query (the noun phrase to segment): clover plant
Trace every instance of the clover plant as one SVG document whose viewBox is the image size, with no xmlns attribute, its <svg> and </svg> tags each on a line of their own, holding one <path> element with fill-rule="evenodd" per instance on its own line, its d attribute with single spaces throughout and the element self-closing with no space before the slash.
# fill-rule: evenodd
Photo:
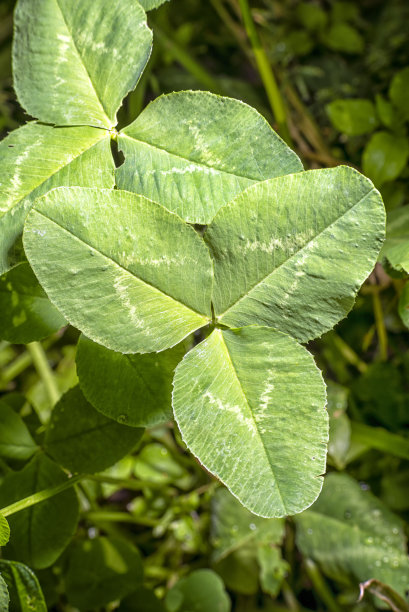
<svg viewBox="0 0 409 612">
<path fill-rule="evenodd" d="M 48 567 L 63 551 L 75 530 L 79 503 L 64 470 L 77 475 L 105 470 L 132 449 L 146 428 L 175 419 L 185 444 L 205 468 L 220 480 L 247 509 L 265 519 L 296 514 L 310 506 L 319 495 L 325 473 L 328 430 L 325 383 L 305 344 L 321 336 L 349 313 L 358 290 L 376 263 L 383 238 L 385 218 L 382 198 L 371 182 L 351 167 L 304 171 L 302 163 L 256 110 L 239 101 L 199 91 L 185 91 L 161 96 L 149 104 L 131 125 L 117 131 L 117 112 L 127 94 L 135 88 L 151 53 L 152 37 L 144 11 L 158 6 L 161 1 L 109 0 L 18 0 L 13 51 L 14 83 L 20 104 L 34 120 L 13 132 L 1 143 L 0 249 L 2 337 L 25 344 L 44 338 L 68 323 L 82 332 L 77 349 L 78 386 L 66 393 L 54 409 L 42 443 L 34 440 L 11 408 L 3 408 L 23 449 L 19 451 L 4 438 L 0 440 L 6 452 L 32 459 L 21 471 L 8 475 L 0 488 L 0 505 L 9 507 L 43 488 L 55 493 L 52 506 L 35 505 L 28 518 L 36 527 L 26 534 L 27 509 L 11 518 L 11 546 L 19 549 L 21 560 L 36 568 Z M 130 571 L 139 576 L 139 556 L 121 542 L 102 540 L 82 552 L 91 560 L 111 546 L 131 559 Z M 67 577 L 67 592 L 79 577 L 70 568 Z M 76 606 L 89 606 L 86 590 Z M 1 521 L 0 539 L 4 544 L 8 537 Z M 124 159 L 118 163 L 117 148 Z"/>
</svg>

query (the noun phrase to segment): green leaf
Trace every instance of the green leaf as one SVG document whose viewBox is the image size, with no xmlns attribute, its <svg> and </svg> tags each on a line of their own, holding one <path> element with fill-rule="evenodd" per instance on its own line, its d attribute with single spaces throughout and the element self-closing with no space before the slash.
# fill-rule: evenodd
<svg viewBox="0 0 409 612">
<path fill-rule="evenodd" d="M 117 171 L 118 188 L 134 191 L 161 203 L 187 221 L 202 224 L 208 224 L 219 209 L 248 186 L 258 181 L 303 170 L 299 159 L 276 134 L 258 112 L 240 101 L 221 97 L 205 92 L 190 92 L 175 93 L 160 97 L 149 105 L 134 122 L 119 134 L 118 143 L 125 156 L 125 162 Z"/>
<path fill-rule="evenodd" d="M 7 521 L 5 517 L 0 513 L 0 546 L 4 546 L 8 543 L 10 535 L 10 529 Z"/>
<path fill-rule="evenodd" d="M 403 127 L 401 119 L 400 114 L 392 104 L 381 95 L 377 94 L 375 99 L 376 103 L 376 110 L 381 122 L 387 127 L 393 130 L 397 131 Z"/>
<path fill-rule="evenodd" d="M 144 446 L 136 458 L 134 471 L 136 477 L 146 482 L 164 486 L 168 484 L 174 483 L 183 489 L 187 489 L 191 483 L 191 478 L 187 470 L 179 463 L 172 456 L 168 449 L 162 445 L 157 443 L 152 443 Z"/>
<path fill-rule="evenodd" d="M 394 511 L 402 512 L 409 509 L 409 496 L 406 494 L 409 489 L 409 468 L 404 468 L 395 473 L 391 473 L 388 469 L 383 474 L 381 482 L 382 500 Z"/>
<path fill-rule="evenodd" d="M 114 165 L 110 149 L 110 139 L 104 130 L 83 127 L 55 128 L 32 122 L 14 131 L 0 143 L 0 154 L 2 161 L 0 168 L 0 275 L 16 263 L 16 256 L 13 252 L 15 241 L 21 235 L 25 218 L 35 199 L 54 187 L 62 185 L 71 185 L 103 187 L 114 187 Z M 17 255 L 17 261 L 21 261 L 21 256 Z"/>
<path fill-rule="evenodd" d="M 78 386 L 67 392 L 54 407 L 49 425 L 46 433 L 44 445 L 45 451 L 53 457 L 58 463 L 71 472 L 88 473 L 103 471 L 118 461 L 125 455 L 132 451 L 135 446 L 140 440 L 144 430 L 119 424 L 101 414 L 86 400 Z"/>
<path fill-rule="evenodd" d="M 236 550 L 248 544 L 262 542 L 272 544 L 280 543 L 284 535 L 284 519 L 267 519 L 256 516 L 243 507 L 226 489 L 220 488 L 216 492 L 212 500 L 211 529 L 211 540 L 213 549 L 212 558 L 215 562 L 226 557 Z"/>
<path fill-rule="evenodd" d="M 326 444 L 328 440 L 328 418 L 325 409 L 325 386 L 311 355 L 292 338 L 273 329 L 257 327 L 222 331 L 217 329 L 204 341 L 188 353 L 176 369 L 174 382 L 173 405 L 176 420 L 186 444 L 203 465 L 223 482 L 244 506 L 256 514 L 266 517 L 277 517 L 300 512 L 315 500 L 322 487 L 322 475 L 325 470 Z"/>
<path fill-rule="evenodd" d="M 329 48 L 333 50 L 351 54 L 359 54 L 363 53 L 365 45 L 364 41 L 360 33 L 353 27 L 346 23 L 334 23 L 328 30 L 321 33 L 322 42 Z"/>
<path fill-rule="evenodd" d="M 248 595 L 255 595 L 259 590 L 259 566 L 257 558 L 257 549 L 253 546 L 249 545 L 245 545 L 223 558 L 213 565 L 213 569 L 222 579 L 226 588 L 237 593 Z"/>
<path fill-rule="evenodd" d="M 170 0 L 139 0 L 139 4 L 143 7 L 145 11 L 148 11 L 157 8 L 165 2 Z"/>
<path fill-rule="evenodd" d="M 380 254 L 380 259 L 385 256 L 393 268 L 409 273 L 409 205 L 395 209 L 388 213 L 386 232 L 386 239 Z"/>
<path fill-rule="evenodd" d="M 222 580 L 213 571 L 206 569 L 201 569 L 193 572 L 188 576 L 178 581 L 169 591 L 166 596 L 165 603 L 168 612 L 190 612 L 193 610 L 196 612 L 229 612 L 231 608 L 230 600 L 224 588 Z"/>
<path fill-rule="evenodd" d="M 400 296 L 398 311 L 399 309 L 399 314 L 404 324 L 409 328 L 409 282 L 407 282 L 404 287 Z"/>
<path fill-rule="evenodd" d="M 276 327 L 303 342 L 315 338 L 331 328 L 348 313 L 360 286 L 372 270 L 383 238 L 385 214 L 381 198 L 370 181 L 351 168 L 342 166 L 332 169 L 314 170 L 263 182 L 249 188 L 219 212 L 204 236 L 214 259 L 215 281 L 213 296 L 215 312 L 219 321 L 231 327 L 255 324 Z"/>
<path fill-rule="evenodd" d="M 160 351 L 174 346 L 193 331 L 207 324 L 211 317 L 210 297 L 212 282 L 212 265 L 209 254 L 199 235 L 179 218 L 161 206 L 141 196 L 122 191 L 73 188 L 60 188 L 39 199 L 27 219 L 24 235 L 25 250 L 36 275 L 52 301 L 71 324 L 83 331 L 89 338 L 111 349 L 125 353 Z"/>
<path fill-rule="evenodd" d="M 22 563 L 12 561 L 0 560 L 0 571 L 7 584 L 9 590 L 12 607 L 13 610 L 18 609 L 22 612 L 47 612 L 47 607 L 45 601 L 39 582 L 37 578 L 30 568 Z"/>
<path fill-rule="evenodd" d="M 75 493 L 71 488 L 55 496 L 10 516 L 9 521 L 12 536 L 4 551 L 5 555 L 16 558 L 34 568 L 41 569 L 49 566 L 58 558 L 69 542 L 75 530 L 78 519 L 78 501 Z M 59 485 L 67 480 L 67 476 L 53 461 L 42 454 L 37 454 L 22 470 L 6 475 L 0 486 L 0 508 L 20 500 L 36 492 Z"/>
<path fill-rule="evenodd" d="M 104 606 L 127 595 L 142 583 L 143 571 L 140 555 L 137 549 L 128 542 L 116 537 L 106 537 L 102 536 L 91 540 L 80 540 L 73 543 L 68 552 L 67 561 L 68 566 L 65 576 L 66 591 L 69 603 L 81 610 L 89 610 Z"/>
<path fill-rule="evenodd" d="M 338 469 L 343 469 L 346 464 L 346 459 L 350 445 L 351 433 L 351 425 L 346 412 L 348 404 L 348 390 L 340 385 L 329 381 L 327 387 L 327 408 L 329 416 L 329 436 L 328 453 L 333 462 Z"/>
<path fill-rule="evenodd" d="M 326 26 L 328 20 L 328 16 L 326 12 L 320 7 L 316 5 L 305 2 L 301 2 L 294 7 L 296 15 L 301 24 L 308 30 L 312 31 L 321 30 Z"/>
<path fill-rule="evenodd" d="M 211 530 L 211 541 L 213 548 L 212 559 L 217 564 L 213 567 L 222 577 L 228 587 L 238 592 L 246 594 L 253 594 L 257 592 L 259 587 L 259 563 L 262 570 L 260 578 L 271 586 L 276 562 L 269 558 L 272 545 L 281 543 L 284 533 L 284 519 L 267 519 L 256 516 L 247 510 L 225 488 L 219 488 L 212 499 Z M 265 546 L 268 550 L 264 551 Z M 280 583 L 277 581 L 278 588 Z"/>
<path fill-rule="evenodd" d="M 341 576 L 353 576 L 358 583 L 373 578 L 382 581 L 404 596 L 407 588 L 407 578 L 409 574 L 409 559 L 407 555 L 403 524 L 400 518 L 393 514 L 375 497 L 368 490 L 362 490 L 358 483 L 346 474 L 332 473 L 326 477 L 322 493 L 311 509 L 296 517 L 297 531 L 297 543 L 304 555 L 311 557 L 321 564 L 323 570 L 332 577 L 339 580 Z"/>
<path fill-rule="evenodd" d="M 4 611 L 4 612 L 8 612 L 9 608 L 9 604 L 10 600 L 6 582 L 5 581 L 1 575 L 0 576 L 0 609 Z"/>
<path fill-rule="evenodd" d="M 17 412 L 0 399 L 0 456 L 10 459 L 23 460 L 27 460 L 39 449 L 25 424 Z"/>
<path fill-rule="evenodd" d="M 66 324 L 65 320 L 55 307 L 51 304 L 28 264 L 22 263 L 8 272 L 0 278 L 0 310 L 2 314 L 0 321 L 0 337 L 12 343 L 27 343 L 40 340 L 52 334 Z"/>
<path fill-rule="evenodd" d="M 80 386 L 86 398 L 99 412 L 110 418 L 133 427 L 150 427 L 162 422 L 169 421 L 172 417 L 171 399 L 173 371 L 186 352 L 183 344 L 158 354 L 136 355 L 124 355 L 110 350 L 93 342 L 84 336 L 81 336 L 78 344 L 76 360 Z"/>
<path fill-rule="evenodd" d="M 282 557 L 280 549 L 274 547 L 267 543 L 266 543 L 258 548 L 258 559 L 260 566 L 260 579 L 262 590 L 275 598 L 279 592 L 284 579 L 290 571 L 290 565 Z"/>
<path fill-rule="evenodd" d="M 409 120 L 408 100 L 409 96 L 409 67 L 406 67 L 395 74 L 392 80 L 389 91 L 389 95 L 392 101 L 401 112 L 406 120 Z"/>
<path fill-rule="evenodd" d="M 370 100 L 362 99 L 338 99 L 333 101 L 326 106 L 326 110 L 332 123 L 336 129 L 351 136 L 364 134 L 372 132 L 377 126 L 378 122 L 374 105 Z"/>
<path fill-rule="evenodd" d="M 380 427 L 372 427 L 359 422 L 351 422 L 351 441 L 370 448 L 376 449 L 381 451 L 404 459 L 409 460 L 409 441 L 408 437 L 398 435 Z"/>
<path fill-rule="evenodd" d="M 363 163 L 363 170 L 374 182 L 378 186 L 388 181 L 391 181 L 397 178 L 405 167 L 409 157 L 409 143 L 406 137 L 383 131 L 374 134 L 370 139 L 365 148 L 362 159 Z"/>
<path fill-rule="evenodd" d="M 82 0 L 79 5 L 69 0 L 19 0 L 14 16 L 15 32 L 13 51 L 14 87 L 20 102 L 29 114 L 44 122 L 62 125 L 74 125 L 85 124 L 111 129 L 116 123 L 116 113 L 123 99 L 136 85 L 150 55 L 152 34 L 146 24 L 146 16 L 141 6 L 133 0 Z"/>
</svg>

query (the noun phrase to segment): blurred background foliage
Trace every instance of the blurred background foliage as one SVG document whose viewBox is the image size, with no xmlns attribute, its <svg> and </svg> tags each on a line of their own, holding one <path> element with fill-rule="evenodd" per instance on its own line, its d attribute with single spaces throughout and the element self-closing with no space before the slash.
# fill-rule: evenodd
<svg viewBox="0 0 409 612">
<path fill-rule="evenodd" d="M 238 612 L 289 610 L 371 611 L 377 608 L 408 610 L 409 568 L 406 539 L 409 532 L 409 282 L 409 134 L 409 3 L 405 0 L 318 1 L 280 0 L 220 0 L 170 0 L 148 15 L 154 34 L 154 51 L 137 90 L 129 95 L 119 117 L 123 126 L 134 120 L 147 103 L 162 93 L 187 89 L 205 89 L 242 100 L 257 108 L 301 157 L 306 168 L 351 164 L 369 176 L 383 195 L 388 214 L 387 238 L 376 268 L 363 287 L 349 317 L 310 346 L 327 382 L 331 432 L 326 483 L 322 495 L 311 509 L 286 521 L 259 519 L 246 511 L 187 454 L 175 427 L 156 427 L 144 435 L 138 450 L 104 472 L 99 479 L 80 484 L 81 518 L 75 539 L 53 566 L 36 572 L 50 610 L 115 610 L 119 605 L 106 603 L 121 598 L 120 611 L 224 612 L 231 608 Z M 49 361 L 42 364 L 34 347 L 0 341 L 0 400 L 18 412 L 36 442 L 40 440 L 55 397 L 76 384 L 75 361 L 76 330 L 68 328 L 40 343 Z M 11 72 L 12 0 L 2 0 L 0 7 L 0 130 L 3 136 L 28 120 L 14 97 Z M 137 561 L 121 549 L 124 537 L 142 552 L 144 579 Z M 0 463 L 3 477 L 22 463 L 3 454 Z M 129 576 L 121 582 L 115 560 L 121 551 Z M 363 598 L 358 603 L 359 583 L 374 578 L 362 588 Z M 92 601 L 86 586 L 92 584 Z"/>
</svg>

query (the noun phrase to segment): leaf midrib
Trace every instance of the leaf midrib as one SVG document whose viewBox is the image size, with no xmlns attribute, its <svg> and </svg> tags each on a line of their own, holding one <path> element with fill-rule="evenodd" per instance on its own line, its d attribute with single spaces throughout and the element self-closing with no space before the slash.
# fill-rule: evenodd
<svg viewBox="0 0 409 612">
<path fill-rule="evenodd" d="M 123 136 L 129 140 L 137 142 L 155 149 L 165 153 L 183 161 L 186 162 L 197 165 L 198 167 L 202 166 L 209 169 L 228 176 L 231 176 L 237 179 L 244 179 L 250 181 L 254 183 L 264 180 L 259 178 L 254 178 L 242 175 L 237 173 L 219 169 L 218 167 L 207 164 L 202 161 L 198 162 L 194 160 L 172 152 L 167 150 L 165 147 L 159 146 L 129 135 L 124 132 L 120 132 L 119 137 Z"/>
<path fill-rule="evenodd" d="M 210 320 L 208 316 L 199 312 L 193 308 L 169 295 L 154 285 L 137 276 L 114 259 L 104 253 L 91 244 L 88 243 L 74 234 L 65 227 L 34 207 L 33 211 L 57 226 L 71 236 L 71 237 L 92 250 L 100 256 L 103 257 L 138 281 L 174 302 L 178 305 L 201 317 L 206 321 Z M 204 326 L 207 323 L 203 323 Z"/>
<path fill-rule="evenodd" d="M 287 513 L 287 509 L 282 496 L 277 478 L 274 471 L 272 462 L 265 446 L 263 439 L 259 430 L 251 408 L 248 401 L 240 380 L 228 348 L 223 335 L 223 331 L 218 331 L 221 338 L 223 347 L 224 347 L 227 357 L 227 362 L 229 363 L 234 375 L 235 379 L 236 379 L 243 397 L 246 405 L 253 421 L 259 440 L 263 449 L 265 456 L 273 474 L 276 486 L 276 490 L 280 499 L 280 501 L 285 515 Z"/>
<path fill-rule="evenodd" d="M 43 180 L 38 183 L 31 189 L 23 195 L 17 200 L 12 202 L 10 207 L 2 214 L 0 214 L 0 220 L 12 211 L 12 210 L 18 206 L 25 200 L 30 197 L 31 194 L 49 180 L 61 171 L 72 163 L 76 161 L 83 155 L 88 152 L 94 147 L 98 145 L 106 139 L 111 138 L 104 133 L 104 135 L 90 145 L 85 148 L 72 158 L 68 162 L 64 163 L 55 170 L 50 174 Z M 63 126 L 67 129 L 72 126 Z M 99 128 L 91 128 L 96 130 Z"/>
<path fill-rule="evenodd" d="M 60 0 L 55 0 L 57 6 L 60 12 L 66 28 L 69 35 L 71 39 L 75 50 L 89 80 L 92 89 L 95 94 L 95 97 L 101 109 L 104 116 L 103 119 L 107 121 L 107 128 L 110 129 L 115 126 L 111 122 L 109 118 L 107 110 L 104 106 L 102 101 L 99 96 L 97 89 L 93 81 L 86 65 L 81 54 L 74 37 L 69 27 L 65 16 L 60 4 Z"/>
<path fill-rule="evenodd" d="M 74 438 L 78 439 L 84 436 L 88 435 L 93 432 L 100 431 L 106 428 L 118 426 L 119 425 L 116 421 L 112 420 L 112 422 L 108 422 L 85 429 L 81 430 L 82 431 L 72 433 L 62 438 L 52 438 L 51 441 L 46 441 L 45 444 L 51 450 L 54 445 L 58 445 L 64 442 L 68 441 Z"/>
<path fill-rule="evenodd" d="M 266 281 L 269 277 L 274 275 L 279 269 L 287 264 L 292 259 L 299 256 L 308 246 L 330 228 L 341 220 L 346 215 L 350 213 L 354 208 L 358 206 L 372 193 L 376 191 L 376 190 L 373 186 L 365 195 L 361 197 L 359 201 L 349 208 L 341 215 L 324 228 L 317 234 L 316 234 L 297 251 L 285 259 L 282 263 L 267 274 L 260 280 L 258 281 L 223 312 L 218 314 L 217 317 L 221 319 L 231 310 L 237 306 L 240 302 L 248 297 L 255 289 Z"/>
<path fill-rule="evenodd" d="M 36 444 L 33 439 L 32 443 L 29 442 L 21 443 L 8 442 L 0 441 L 0 448 L 13 448 L 20 449 L 18 448 L 27 449 L 35 449 L 39 448 L 37 444 Z"/>
</svg>

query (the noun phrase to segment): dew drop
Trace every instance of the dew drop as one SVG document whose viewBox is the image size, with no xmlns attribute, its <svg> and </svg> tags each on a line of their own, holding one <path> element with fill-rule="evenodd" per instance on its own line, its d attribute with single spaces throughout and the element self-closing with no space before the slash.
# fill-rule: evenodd
<svg viewBox="0 0 409 612">
<path fill-rule="evenodd" d="M 309 528 L 308 527 L 307 532 L 310 536 L 311 535 L 313 534 L 313 529 Z"/>
<path fill-rule="evenodd" d="M 128 421 L 128 416 L 125 414 L 120 414 L 118 417 L 118 421 L 122 423 L 124 423 Z"/>
<path fill-rule="evenodd" d="M 257 527 L 254 523 L 250 523 L 249 526 L 250 530 L 254 531 L 255 529 L 256 531 Z"/>
</svg>

